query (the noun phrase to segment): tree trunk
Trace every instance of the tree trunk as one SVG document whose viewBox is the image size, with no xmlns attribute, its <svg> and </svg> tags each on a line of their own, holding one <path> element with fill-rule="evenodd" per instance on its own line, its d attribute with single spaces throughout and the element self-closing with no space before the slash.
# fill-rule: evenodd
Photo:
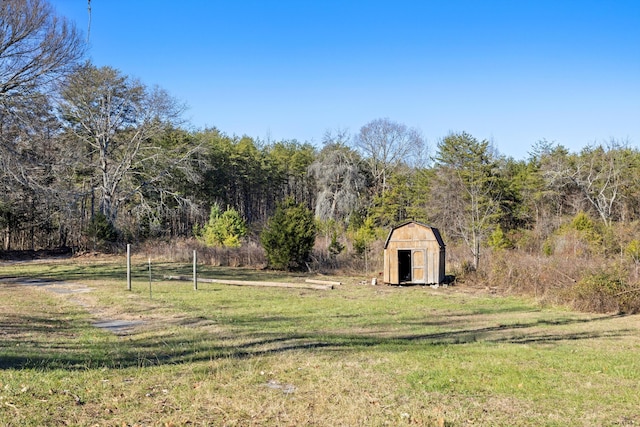
<svg viewBox="0 0 640 427">
<path fill-rule="evenodd" d="M 10 225 L 7 225 L 5 229 L 4 236 L 4 243 L 3 247 L 5 251 L 9 251 L 11 248 L 11 230 Z"/>
<path fill-rule="evenodd" d="M 477 240 L 475 243 L 474 250 L 474 270 L 477 271 L 479 266 L 480 250 L 480 244 Z"/>
</svg>

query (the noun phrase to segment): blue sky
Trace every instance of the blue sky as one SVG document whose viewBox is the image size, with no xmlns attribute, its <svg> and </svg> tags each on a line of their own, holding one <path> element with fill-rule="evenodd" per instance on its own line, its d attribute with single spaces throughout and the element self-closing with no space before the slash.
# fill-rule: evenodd
<svg viewBox="0 0 640 427">
<path fill-rule="evenodd" d="M 92 0 L 89 58 L 98 66 L 110 65 L 148 85 L 158 85 L 189 106 L 186 116 L 195 128 L 214 127 L 230 135 L 247 135 L 265 140 L 295 139 L 320 144 L 326 129 L 346 128 L 354 135 L 369 121 L 384 117 L 420 129 L 433 150 L 439 140 L 450 132 L 466 131 L 477 138 L 491 140 L 500 153 L 525 160 L 533 144 L 544 139 L 577 151 L 588 145 L 616 139 L 640 148 L 640 1 L 632 0 L 529 0 L 421 0 L 372 1 L 326 0 L 173 0 Z M 57 12 L 75 22 L 86 36 L 89 21 L 86 0 L 50 0 Z"/>
</svg>

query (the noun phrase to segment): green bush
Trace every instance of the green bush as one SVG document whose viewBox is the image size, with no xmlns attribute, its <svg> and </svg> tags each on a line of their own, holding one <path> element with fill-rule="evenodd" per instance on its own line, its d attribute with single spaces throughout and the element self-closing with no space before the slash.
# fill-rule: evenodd
<svg viewBox="0 0 640 427">
<path fill-rule="evenodd" d="M 197 239 L 208 246 L 240 247 L 241 243 L 241 239 L 247 234 L 247 229 L 245 221 L 235 209 L 229 207 L 224 213 L 216 203 L 211 208 L 209 220 L 205 226 L 194 230 Z"/>
<path fill-rule="evenodd" d="M 308 260 L 314 245 L 317 231 L 313 212 L 301 204 L 296 204 L 291 198 L 278 206 L 273 216 L 269 219 L 266 227 L 261 234 L 261 242 L 267 256 L 270 267 L 281 270 L 295 270 L 302 269 Z"/>
<path fill-rule="evenodd" d="M 591 253 L 608 254 L 619 252 L 620 248 L 612 229 L 601 222 L 594 222 L 585 212 L 579 212 L 574 218 L 571 224 L 572 228 L 578 232 L 581 239 L 586 242 L 589 246 Z"/>
</svg>

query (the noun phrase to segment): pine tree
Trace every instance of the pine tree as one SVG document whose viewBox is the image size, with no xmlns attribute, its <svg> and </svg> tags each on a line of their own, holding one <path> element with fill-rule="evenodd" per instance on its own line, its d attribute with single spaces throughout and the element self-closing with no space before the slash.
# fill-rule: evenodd
<svg viewBox="0 0 640 427">
<path fill-rule="evenodd" d="M 209 246 L 239 247 L 241 243 L 241 239 L 246 235 L 247 229 L 245 221 L 235 209 L 229 207 L 226 211 L 222 212 L 218 204 L 214 204 L 211 208 L 209 220 L 207 224 L 202 229 L 196 230 L 195 234 L 200 241 Z"/>
</svg>

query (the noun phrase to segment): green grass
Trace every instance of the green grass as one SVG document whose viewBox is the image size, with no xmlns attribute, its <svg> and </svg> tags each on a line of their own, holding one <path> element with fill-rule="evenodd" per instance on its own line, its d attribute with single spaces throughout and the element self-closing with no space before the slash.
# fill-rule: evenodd
<svg viewBox="0 0 640 427">
<path fill-rule="evenodd" d="M 0 267 L 0 276 L 40 277 L 55 280 L 51 286 L 27 286 L 0 279 L 0 326 L 0 425 L 354 425 L 550 425 L 638 425 L 640 417 L 637 401 L 640 394 L 640 319 L 636 316 L 580 314 L 557 308 L 543 308 L 528 300 L 473 293 L 464 288 L 397 287 L 358 285 L 358 279 L 340 278 L 345 284 L 330 291 L 229 286 L 201 283 L 197 292 L 189 282 L 162 281 L 163 274 L 191 274 L 191 265 L 152 264 L 151 299 L 146 261 L 136 260 L 132 293 L 126 291 L 125 268 L 121 259 L 81 263 L 76 261 L 13 264 Z M 202 277 L 256 280 L 300 281 L 299 275 L 201 266 Z M 118 319 L 143 322 L 127 334 L 120 335 L 92 326 L 98 319 Z M 91 292 L 71 293 L 52 292 L 66 280 L 71 288 L 92 288 Z"/>
</svg>

